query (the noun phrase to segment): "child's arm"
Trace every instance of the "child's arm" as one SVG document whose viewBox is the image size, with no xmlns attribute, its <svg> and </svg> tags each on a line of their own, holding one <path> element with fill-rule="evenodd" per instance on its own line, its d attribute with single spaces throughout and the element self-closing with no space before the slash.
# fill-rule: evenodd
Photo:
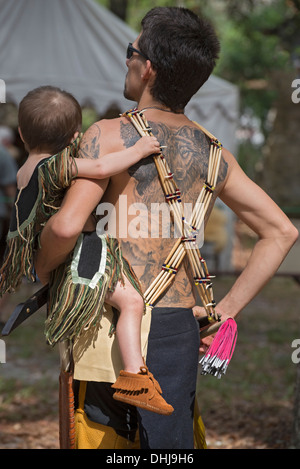
<svg viewBox="0 0 300 469">
<path fill-rule="evenodd" d="M 107 154 L 96 160 L 75 158 L 77 169 L 73 167 L 74 176 L 97 179 L 105 179 L 114 175 L 122 172 L 140 160 L 152 154 L 156 154 L 160 152 L 160 145 L 157 139 L 153 136 L 145 136 L 138 140 L 136 144 L 126 149 L 116 152 Z"/>
</svg>

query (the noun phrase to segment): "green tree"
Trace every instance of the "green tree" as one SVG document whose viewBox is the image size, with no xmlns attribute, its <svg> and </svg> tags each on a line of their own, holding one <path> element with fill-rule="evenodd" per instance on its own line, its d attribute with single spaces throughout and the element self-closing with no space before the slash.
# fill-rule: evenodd
<svg viewBox="0 0 300 469">
<path fill-rule="evenodd" d="M 241 98 L 240 111 L 242 117 L 248 116 L 246 128 L 250 136 L 253 132 L 252 121 L 259 122 L 259 130 L 264 138 L 263 145 L 256 145 L 251 137 L 241 142 L 238 157 L 241 165 L 248 175 L 264 186 L 277 203 L 289 213 L 298 214 L 300 195 L 298 153 L 300 134 L 297 127 L 300 116 L 300 104 L 296 104 L 291 100 L 293 82 L 300 70 L 295 68 L 300 61 L 300 0 L 212 0 L 208 2 L 204 0 L 116 0 L 96 0 L 109 8 L 115 8 L 117 3 L 123 3 L 123 16 L 131 27 L 139 32 L 141 19 L 148 10 L 156 6 L 184 6 L 211 19 L 219 35 L 221 44 L 221 54 L 214 73 L 219 76 L 239 86 Z"/>
</svg>

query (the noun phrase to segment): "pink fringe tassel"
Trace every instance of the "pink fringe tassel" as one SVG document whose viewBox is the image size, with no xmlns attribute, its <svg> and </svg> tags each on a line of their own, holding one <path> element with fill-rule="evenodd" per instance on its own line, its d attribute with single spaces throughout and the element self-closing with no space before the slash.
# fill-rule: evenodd
<svg viewBox="0 0 300 469">
<path fill-rule="evenodd" d="M 237 337 L 237 326 L 235 320 L 229 317 L 221 326 L 206 353 L 201 359 L 199 363 L 202 365 L 202 370 L 201 374 L 205 375 L 210 374 L 220 379 L 226 372 L 235 348 Z"/>
</svg>

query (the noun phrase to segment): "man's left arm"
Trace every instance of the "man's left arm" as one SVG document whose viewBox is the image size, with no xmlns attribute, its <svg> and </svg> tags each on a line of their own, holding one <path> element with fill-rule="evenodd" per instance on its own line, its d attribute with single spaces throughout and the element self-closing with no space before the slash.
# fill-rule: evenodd
<svg viewBox="0 0 300 469">
<path fill-rule="evenodd" d="M 41 234 L 40 241 L 40 248 L 36 254 L 35 263 L 35 267 L 39 280 L 44 284 L 48 283 L 50 273 L 62 263 L 65 262 L 68 255 L 73 249 L 79 236 L 84 229 L 93 229 L 93 227 L 87 227 L 91 213 L 99 203 L 106 189 L 108 183 L 108 179 L 99 180 L 87 179 L 76 179 L 66 193 L 59 211 L 48 220 Z M 84 158 L 99 158 L 100 146 L 99 140 L 100 134 L 98 125 L 94 124 L 84 135 L 81 145 L 83 149 L 80 156 Z"/>
<path fill-rule="evenodd" d="M 56 214 L 52 216 L 45 226 L 41 234 L 40 241 L 40 248 L 37 253 L 35 260 L 35 267 L 39 280 L 44 284 L 48 283 L 50 273 L 62 263 L 65 261 L 68 255 L 73 249 L 79 236 L 84 229 L 92 212 L 98 204 L 102 197 L 107 185 L 107 180 L 100 181 L 84 179 L 77 179 L 72 185 L 65 195 L 62 206 Z"/>
</svg>

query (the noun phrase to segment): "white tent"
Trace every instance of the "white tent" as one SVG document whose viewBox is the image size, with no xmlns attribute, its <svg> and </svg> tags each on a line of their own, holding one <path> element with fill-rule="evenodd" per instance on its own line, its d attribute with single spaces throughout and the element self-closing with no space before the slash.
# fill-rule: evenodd
<svg viewBox="0 0 300 469">
<path fill-rule="evenodd" d="M 4 80 L 6 89 L 6 102 L 13 102 L 17 104 L 28 91 L 38 86 L 50 84 L 61 87 L 73 93 L 82 106 L 87 102 L 92 104 L 101 116 L 112 105 L 116 105 L 122 112 L 135 105 L 123 97 L 123 88 L 126 71 L 125 56 L 128 42 L 132 42 L 137 37 L 137 33 L 109 11 L 90 0 L 0 0 L 0 79 Z M 238 91 L 235 86 L 219 78 L 212 76 L 187 106 L 186 112 L 189 117 L 196 120 L 218 137 L 229 150 L 235 153 L 235 130 L 238 117 Z"/>
</svg>

